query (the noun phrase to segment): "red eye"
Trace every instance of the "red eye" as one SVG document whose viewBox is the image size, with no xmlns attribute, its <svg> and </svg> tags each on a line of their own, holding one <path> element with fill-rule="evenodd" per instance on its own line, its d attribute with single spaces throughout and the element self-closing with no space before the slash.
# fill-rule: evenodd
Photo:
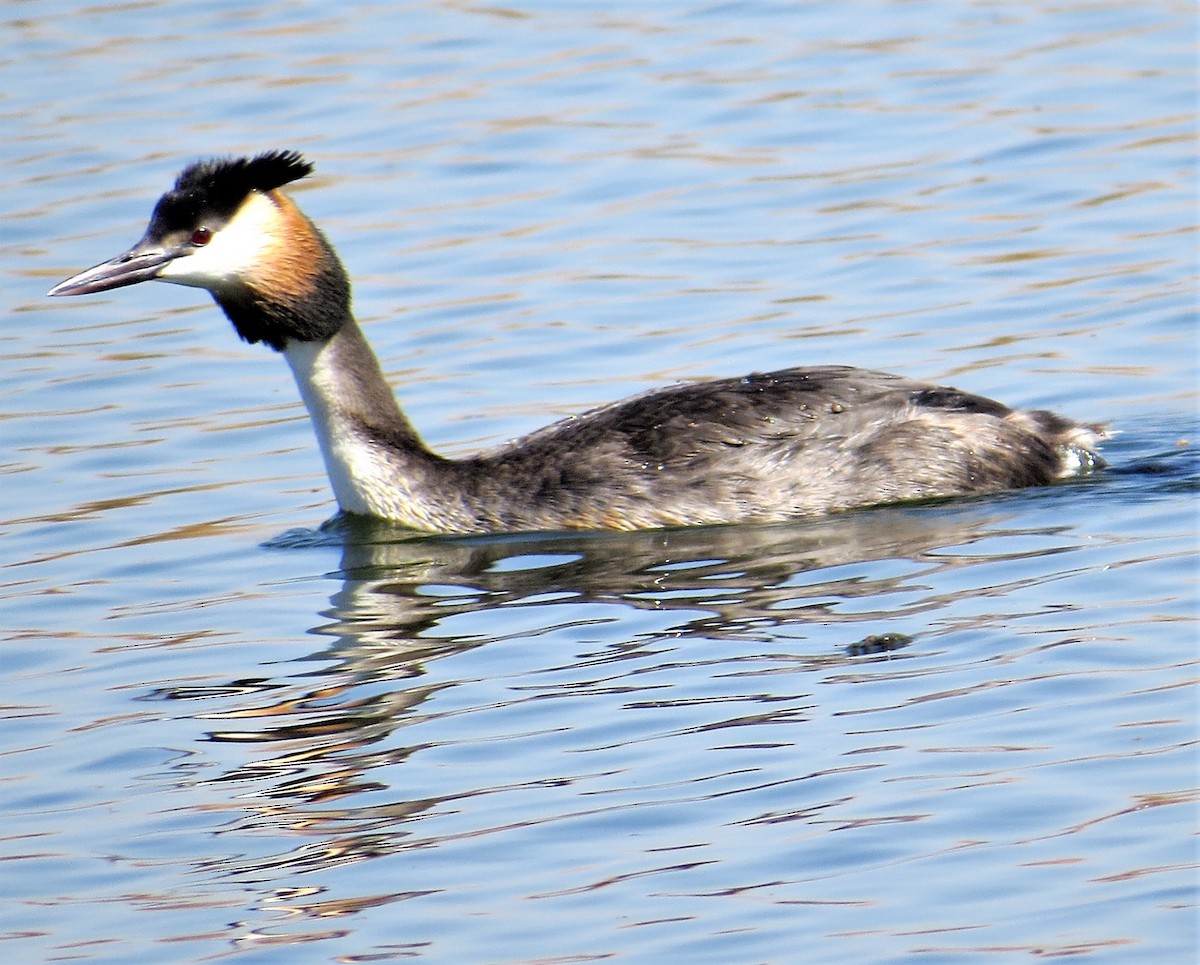
<svg viewBox="0 0 1200 965">
<path fill-rule="evenodd" d="M 199 227 L 192 232 L 189 240 L 191 245 L 195 247 L 202 247 L 208 244 L 212 238 L 212 234 L 211 230 L 205 227 Z"/>
</svg>

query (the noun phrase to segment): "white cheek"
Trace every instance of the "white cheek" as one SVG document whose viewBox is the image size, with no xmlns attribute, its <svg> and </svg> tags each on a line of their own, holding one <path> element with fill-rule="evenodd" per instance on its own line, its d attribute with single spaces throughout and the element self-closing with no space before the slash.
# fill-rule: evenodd
<svg viewBox="0 0 1200 965">
<path fill-rule="evenodd" d="M 208 245 L 168 262 L 157 276 L 159 280 L 186 286 L 218 290 L 250 274 L 256 265 L 263 262 L 271 246 L 274 235 L 271 227 L 279 221 L 279 214 L 273 202 L 261 193 L 251 193 L 232 219 L 213 235 Z"/>
</svg>

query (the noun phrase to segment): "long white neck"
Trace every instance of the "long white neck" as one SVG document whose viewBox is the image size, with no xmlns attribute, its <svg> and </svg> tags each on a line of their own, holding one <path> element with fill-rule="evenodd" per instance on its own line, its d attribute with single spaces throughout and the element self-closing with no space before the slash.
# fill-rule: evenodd
<svg viewBox="0 0 1200 965">
<path fill-rule="evenodd" d="M 336 499 L 343 511 L 389 518 L 420 528 L 430 528 L 427 506 L 438 501 L 439 483 L 446 463 L 426 448 L 398 406 L 396 399 L 358 325 L 350 318 L 332 338 L 314 341 L 288 340 L 281 351 L 290 366 L 312 422 Z"/>
</svg>

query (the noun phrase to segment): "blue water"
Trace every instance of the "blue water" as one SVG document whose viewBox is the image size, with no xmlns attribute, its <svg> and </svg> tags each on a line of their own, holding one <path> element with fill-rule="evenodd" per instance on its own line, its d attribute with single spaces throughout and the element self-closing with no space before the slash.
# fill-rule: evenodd
<svg viewBox="0 0 1200 965">
<path fill-rule="evenodd" d="M 525 4 L 508 6 L 276 3 L 69 5 L 46 0 L 5 7 L 2 272 L 8 310 L 0 372 L 4 512 L 0 521 L 0 952 L 11 962 L 742 962 L 1193 961 L 1197 956 L 1197 405 L 1194 7 L 1184 3 Z M 890 370 L 1114 426 L 1105 474 L 1047 489 L 783 525 L 670 532 L 424 539 L 370 524 L 318 529 L 334 509 L 303 408 L 280 360 L 239 342 L 204 293 L 153 284 L 84 299 L 45 299 L 51 284 L 130 245 L 180 166 L 197 156 L 302 149 L 318 169 L 293 195 L 334 241 L 356 281 L 355 309 L 414 423 L 441 452 L 462 453 L 655 384 L 794 364 L 840 362 Z"/>
</svg>

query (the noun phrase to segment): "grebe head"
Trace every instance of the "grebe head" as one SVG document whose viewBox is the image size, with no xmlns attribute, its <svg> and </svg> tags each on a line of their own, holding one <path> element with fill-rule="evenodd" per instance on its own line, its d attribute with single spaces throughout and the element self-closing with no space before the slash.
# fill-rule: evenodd
<svg viewBox="0 0 1200 965">
<path fill-rule="evenodd" d="M 172 188 L 158 200 L 143 238 L 125 253 L 69 278 L 52 289 L 50 295 L 91 294 L 151 280 L 207 289 L 222 307 L 243 339 L 282 350 L 289 339 L 312 341 L 332 337 L 349 315 L 349 285 L 344 271 L 325 238 L 278 188 L 311 173 L 313 166 L 293 151 L 271 151 L 249 158 L 216 159 L 194 163 L 183 170 Z"/>
</svg>

